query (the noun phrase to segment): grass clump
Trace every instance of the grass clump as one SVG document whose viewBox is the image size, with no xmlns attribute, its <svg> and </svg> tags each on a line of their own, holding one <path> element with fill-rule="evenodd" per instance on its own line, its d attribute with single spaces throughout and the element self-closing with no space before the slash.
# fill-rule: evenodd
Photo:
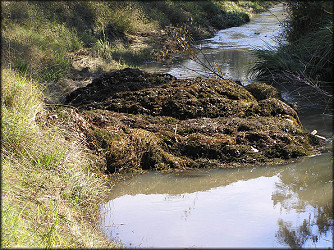
<svg viewBox="0 0 334 250">
<path fill-rule="evenodd" d="M 332 87 L 334 81 L 333 76 L 333 37 L 332 22 L 333 4 L 325 1 L 315 2 L 299 2 L 288 3 L 287 7 L 289 18 L 284 23 L 284 31 L 277 39 L 278 46 L 269 46 L 264 50 L 261 49 L 254 52 L 257 60 L 251 70 L 252 77 L 260 81 L 269 82 L 295 93 L 294 98 L 298 100 L 298 96 L 303 96 L 304 99 L 308 99 L 315 106 L 321 105 L 326 106 L 333 98 Z"/>
<path fill-rule="evenodd" d="M 98 177 L 98 173 L 92 173 L 90 163 L 81 149 L 74 144 L 65 140 L 57 127 L 51 124 L 48 128 L 40 126 L 36 121 L 37 115 L 45 110 L 41 93 L 34 82 L 9 69 L 2 69 L 2 78 L 2 163 L 2 235 L 1 244 L 3 248 L 14 247 L 40 247 L 44 248 L 65 247 L 111 247 L 115 246 L 100 235 L 97 226 L 99 211 L 97 204 L 102 203 L 106 193 L 105 178 Z M 73 143 L 76 139 L 72 138 Z"/>
<path fill-rule="evenodd" d="M 292 44 L 288 44 L 281 42 L 279 48 L 270 47 L 266 50 L 256 50 L 255 53 L 258 59 L 252 70 L 257 79 L 264 81 L 267 80 L 275 80 L 276 83 L 282 80 L 288 81 L 289 77 L 297 80 L 298 76 L 305 79 L 306 82 L 307 78 L 316 83 L 320 81 L 324 82 L 333 81 L 333 75 L 331 59 L 333 54 L 332 32 L 325 28 L 308 35 L 295 42 Z"/>
</svg>

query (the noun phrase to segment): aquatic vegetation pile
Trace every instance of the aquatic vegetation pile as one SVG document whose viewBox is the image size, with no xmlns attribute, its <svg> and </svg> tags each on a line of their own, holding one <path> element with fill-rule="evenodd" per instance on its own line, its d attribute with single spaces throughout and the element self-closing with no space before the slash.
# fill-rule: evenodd
<svg viewBox="0 0 334 250">
<path fill-rule="evenodd" d="M 106 74 L 85 87 L 75 91 L 67 97 L 67 103 L 77 107 L 77 113 L 85 123 L 82 129 L 87 146 L 100 157 L 100 167 L 111 173 L 122 171 L 140 171 L 148 169 L 164 170 L 206 167 L 231 167 L 263 164 L 282 163 L 295 158 L 317 153 L 316 146 L 320 146 L 319 138 L 304 131 L 295 110 L 281 100 L 278 92 L 274 87 L 258 83 L 251 84 L 246 88 L 230 80 L 197 78 L 180 80 L 167 75 L 159 74 L 152 75 L 135 69 L 125 69 Z M 121 81 L 124 87 L 129 86 L 124 77 L 130 79 L 134 90 L 118 91 L 113 88 L 115 76 L 122 76 Z M 139 87 L 142 83 L 143 75 L 148 79 L 169 79 L 158 85 L 154 84 L 143 89 L 133 86 L 136 82 Z M 100 93 L 109 94 L 100 97 Z M 137 82 L 133 76 L 138 76 Z"/>
</svg>

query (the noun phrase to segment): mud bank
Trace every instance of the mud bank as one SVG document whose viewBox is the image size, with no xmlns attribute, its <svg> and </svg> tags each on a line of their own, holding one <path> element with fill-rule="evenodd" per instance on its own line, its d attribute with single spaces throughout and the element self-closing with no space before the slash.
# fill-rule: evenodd
<svg viewBox="0 0 334 250">
<path fill-rule="evenodd" d="M 111 173 L 117 172 L 140 171 L 149 169 L 164 170 L 210 167 L 234 167 L 255 165 L 284 163 L 292 159 L 318 153 L 322 142 L 316 137 L 304 130 L 294 109 L 281 100 L 279 92 L 273 87 L 265 84 L 255 83 L 244 87 L 230 80 L 195 78 L 181 80 L 167 74 L 151 74 L 135 69 L 128 69 L 114 70 L 101 76 L 85 87 L 77 89 L 67 96 L 66 103 L 76 108 L 66 108 L 61 112 L 70 113 L 76 117 L 75 127 L 79 129 L 88 148 L 94 152 L 101 168 Z"/>
</svg>

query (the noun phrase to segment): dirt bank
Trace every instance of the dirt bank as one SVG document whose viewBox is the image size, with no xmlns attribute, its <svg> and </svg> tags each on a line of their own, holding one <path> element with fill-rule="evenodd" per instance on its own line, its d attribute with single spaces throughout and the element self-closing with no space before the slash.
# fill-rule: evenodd
<svg viewBox="0 0 334 250">
<path fill-rule="evenodd" d="M 167 74 L 151 74 L 135 69 L 127 69 L 109 72 L 96 79 L 90 84 L 67 95 L 66 104 L 76 106 L 76 111 L 72 110 L 80 120 L 80 129 L 88 148 L 97 154 L 100 167 L 111 173 L 121 171 L 139 171 L 148 169 L 165 170 L 204 167 L 232 167 L 259 164 L 282 163 L 292 159 L 317 153 L 320 142 L 318 138 L 304 131 L 295 110 L 281 100 L 279 93 L 275 88 L 264 84 L 251 84 L 245 88 L 230 80 L 196 78 L 180 80 Z M 62 113 L 69 113 L 67 109 L 63 109 Z"/>
</svg>

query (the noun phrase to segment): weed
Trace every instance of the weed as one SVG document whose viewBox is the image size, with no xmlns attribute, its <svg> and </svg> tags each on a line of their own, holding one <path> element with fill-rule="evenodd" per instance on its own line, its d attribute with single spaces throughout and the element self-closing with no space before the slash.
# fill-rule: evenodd
<svg viewBox="0 0 334 250">
<path fill-rule="evenodd" d="M 57 54 L 54 63 L 45 69 L 43 73 L 42 71 L 41 77 L 41 81 L 45 82 L 54 81 L 52 82 L 57 82 L 68 74 L 71 64 L 70 60 L 63 54 Z"/>
<path fill-rule="evenodd" d="M 3 210 L 2 217 L 3 222 L 1 243 L 3 247 L 45 247 L 49 248 L 58 247 L 72 247 L 113 246 L 113 244 L 104 239 L 96 227 L 87 221 L 98 223 L 99 211 L 95 204 L 101 203 L 103 198 L 106 193 L 103 178 L 99 178 L 88 170 L 91 168 L 87 158 L 82 151 L 69 142 L 65 141 L 55 124 L 50 124 L 48 128 L 42 128 L 35 121 L 37 113 L 44 112 L 43 104 L 40 92 L 35 83 L 9 69 L 3 69 L 2 80 L 2 130 L 3 134 L 2 141 L 2 206 Z"/>
<path fill-rule="evenodd" d="M 29 64 L 27 62 L 17 61 L 14 66 L 14 67 L 17 71 L 23 75 L 25 75 L 27 73 L 29 66 Z"/>
<path fill-rule="evenodd" d="M 195 62 L 203 68 L 199 74 L 206 74 L 223 79 L 226 75 L 226 73 L 223 73 L 221 69 L 222 65 L 213 65 L 207 57 L 199 47 L 195 46 L 195 42 L 192 37 L 187 26 L 184 25 L 179 27 L 166 27 L 166 34 L 164 38 L 163 48 L 156 55 L 159 60 L 165 60 L 177 56 L 177 57 L 181 56 L 184 58 L 189 58 Z M 185 68 L 188 70 L 194 71 L 196 70 L 189 68 Z M 223 59 L 221 64 L 225 63 L 225 59 Z M 204 59 L 201 59 L 200 56 L 203 56 Z"/>
<path fill-rule="evenodd" d="M 250 74 L 252 77 L 262 81 L 271 82 L 286 89 L 290 90 L 289 85 L 294 87 L 290 94 L 296 93 L 295 98 L 301 96 L 310 100 L 315 97 L 323 101 L 322 105 L 326 105 L 333 97 L 331 84 L 333 81 L 333 64 L 332 60 L 333 56 L 333 36 L 331 14 L 326 10 L 332 8 L 332 4 L 323 2 L 319 3 L 308 2 L 288 3 L 288 11 L 290 18 L 284 24 L 285 31 L 276 38 L 278 45 L 277 47 L 269 46 L 264 50 L 256 50 L 254 54 L 258 59 L 252 68 Z M 320 101 L 316 101 L 313 105 L 318 105 Z"/>
<path fill-rule="evenodd" d="M 110 42 L 106 40 L 100 39 L 95 43 L 94 47 L 96 50 L 99 56 L 100 56 L 106 59 L 110 57 L 111 47 Z"/>
<path fill-rule="evenodd" d="M 26 205 L 22 207 L 12 203 L 5 199 L 2 199 L 2 243 L 1 241 L 3 247 L 10 246 L 14 246 L 21 247 L 25 245 L 35 246 L 32 237 L 32 233 L 29 229 L 29 225 L 26 220 L 22 219 L 22 212 L 26 209 Z"/>
</svg>

